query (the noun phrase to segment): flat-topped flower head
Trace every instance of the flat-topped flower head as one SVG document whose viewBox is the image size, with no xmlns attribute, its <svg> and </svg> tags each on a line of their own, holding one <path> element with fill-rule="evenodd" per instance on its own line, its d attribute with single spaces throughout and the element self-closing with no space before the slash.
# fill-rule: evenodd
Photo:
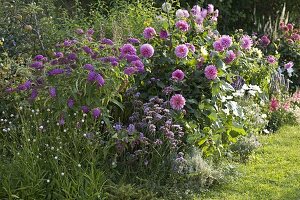
<svg viewBox="0 0 300 200">
<path fill-rule="evenodd" d="M 173 72 L 172 73 L 172 79 L 178 81 L 182 81 L 184 79 L 185 75 L 183 71 L 179 69 L 178 69 Z"/>
<path fill-rule="evenodd" d="M 217 68 L 213 65 L 208 65 L 205 69 L 204 74 L 205 72 L 205 77 L 210 80 L 213 80 L 217 78 L 218 73 Z"/>
<path fill-rule="evenodd" d="M 176 110 L 180 110 L 184 108 L 186 101 L 184 97 L 180 94 L 176 94 L 172 96 L 170 100 L 170 104 L 172 108 L 172 109 Z"/>
<path fill-rule="evenodd" d="M 154 47 L 153 49 L 152 45 L 148 44 L 143 44 L 140 48 L 141 55 L 146 58 L 149 58 L 153 56 L 154 54 Z"/>
<path fill-rule="evenodd" d="M 147 39 L 151 39 L 155 37 L 156 36 L 156 32 L 154 28 L 150 27 L 148 27 L 144 29 L 143 34 L 144 38 Z"/>
<path fill-rule="evenodd" d="M 183 58 L 187 57 L 189 51 L 187 46 L 184 44 L 180 44 L 182 45 L 178 45 L 175 49 L 175 55 L 179 58 Z"/>
</svg>

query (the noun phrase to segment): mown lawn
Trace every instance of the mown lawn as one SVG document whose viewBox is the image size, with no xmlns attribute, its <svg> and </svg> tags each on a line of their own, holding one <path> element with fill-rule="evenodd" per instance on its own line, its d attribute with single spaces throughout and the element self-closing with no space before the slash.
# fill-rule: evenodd
<svg viewBox="0 0 300 200">
<path fill-rule="evenodd" d="M 284 127 L 275 134 L 260 137 L 260 141 L 262 145 L 257 151 L 254 157 L 252 157 L 249 163 L 239 165 L 238 170 L 240 174 L 237 178 L 222 185 L 217 186 L 206 193 L 200 199 L 214 199 L 243 200 L 247 199 L 252 200 L 300 200 L 300 126 L 294 127 Z"/>
</svg>

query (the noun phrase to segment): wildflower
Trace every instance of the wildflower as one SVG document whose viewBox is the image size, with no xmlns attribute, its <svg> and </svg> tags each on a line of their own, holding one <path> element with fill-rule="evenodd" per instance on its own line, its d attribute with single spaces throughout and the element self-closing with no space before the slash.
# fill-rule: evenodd
<svg viewBox="0 0 300 200">
<path fill-rule="evenodd" d="M 48 75 L 51 76 L 62 74 L 64 73 L 64 70 L 59 68 L 56 68 L 48 71 Z"/>
<path fill-rule="evenodd" d="M 292 31 L 294 27 L 293 24 L 289 23 L 288 25 L 287 23 L 287 28 L 291 31 Z"/>
<path fill-rule="evenodd" d="M 151 27 L 148 27 L 144 29 L 143 34 L 144 38 L 146 39 L 150 39 L 155 38 L 153 37 L 157 34 L 156 33 L 155 29 Z"/>
<path fill-rule="evenodd" d="M 55 52 L 54 55 L 56 58 L 60 58 L 64 57 L 64 54 L 61 52 Z"/>
<path fill-rule="evenodd" d="M 210 14 L 212 14 L 214 11 L 214 6 L 212 4 L 208 4 L 207 8 L 207 12 Z"/>
<path fill-rule="evenodd" d="M 263 36 L 262 36 L 260 41 L 261 45 L 265 47 L 269 45 L 270 43 L 270 39 L 265 35 Z"/>
<path fill-rule="evenodd" d="M 129 124 L 129 125 L 127 129 L 129 135 L 131 135 L 135 132 L 135 128 L 134 124 Z"/>
<path fill-rule="evenodd" d="M 169 33 L 165 30 L 161 30 L 159 34 L 161 39 L 167 39 L 169 37 Z"/>
<path fill-rule="evenodd" d="M 21 90 L 27 90 L 31 88 L 31 82 L 32 81 L 28 80 L 26 82 L 18 86 L 18 89 Z"/>
<path fill-rule="evenodd" d="M 56 88 L 54 87 L 50 87 L 49 89 L 49 93 L 51 97 L 56 97 L 57 93 L 56 95 Z"/>
<path fill-rule="evenodd" d="M 230 50 L 226 52 L 225 64 L 226 62 L 227 64 L 232 62 L 234 59 L 235 61 L 236 55 L 232 50 Z"/>
<path fill-rule="evenodd" d="M 86 64 L 82 67 L 85 69 L 89 71 L 94 71 L 95 69 L 93 65 L 91 64 Z"/>
<path fill-rule="evenodd" d="M 197 5 L 193 6 L 193 8 L 191 9 L 191 13 L 195 16 L 200 14 L 201 12 L 201 7 Z"/>
<path fill-rule="evenodd" d="M 68 60 L 73 61 L 77 59 L 77 55 L 74 53 L 70 53 L 68 56 Z"/>
<path fill-rule="evenodd" d="M 183 20 L 179 20 L 181 21 L 176 22 L 175 26 L 180 30 L 184 32 L 187 32 L 189 30 L 189 26 L 187 22 Z"/>
<path fill-rule="evenodd" d="M 200 13 L 200 15 L 204 18 L 206 18 L 207 14 L 207 9 L 202 9 Z"/>
<path fill-rule="evenodd" d="M 247 50 L 248 50 L 252 47 L 253 43 L 252 39 L 249 37 L 251 36 L 245 35 L 241 38 L 240 42 L 241 48 Z"/>
<path fill-rule="evenodd" d="M 296 41 L 300 41 L 300 35 L 296 33 L 294 33 L 291 35 L 291 39 L 295 41 L 296 43 Z"/>
<path fill-rule="evenodd" d="M 180 19 L 185 17 L 184 11 L 182 9 L 178 9 L 176 12 L 176 17 Z"/>
<path fill-rule="evenodd" d="M 144 66 L 143 62 L 139 61 L 141 60 L 135 60 L 137 61 L 132 61 L 131 64 L 131 66 L 136 68 L 138 72 L 144 72 Z"/>
<path fill-rule="evenodd" d="M 90 36 L 94 34 L 94 30 L 90 28 L 90 29 L 87 30 L 87 35 L 91 35 Z"/>
<path fill-rule="evenodd" d="M 98 85 L 99 87 L 100 85 L 100 87 L 104 85 L 105 81 L 103 77 L 99 74 L 97 74 L 95 78 L 95 80 Z"/>
<path fill-rule="evenodd" d="M 131 75 L 135 73 L 136 72 L 136 68 L 134 67 L 127 67 L 124 69 L 124 73 L 127 75 Z"/>
<path fill-rule="evenodd" d="M 65 40 L 63 44 L 64 44 L 65 47 L 70 47 L 72 44 L 73 43 L 69 40 Z"/>
<path fill-rule="evenodd" d="M 136 55 L 126 55 L 126 59 L 128 63 L 129 62 L 140 60 L 140 58 Z"/>
<path fill-rule="evenodd" d="M 99 118 L 100 114 L 101 116 L 101 112 L 100 108 L 95 108 L 92 110 L 92 114 L 94 118 L 95 119 Z"/>
<path fill-rule="evenodd" d="M 172 73 L 172 79 L 176 80 L 177 81 L 182 81 L 184 79 L 185 75 L 183 71 L 179 69 L 178 69 L 173 72 Z"/>
<path fill-rule="evenodd" d="M 80 35 L 84 34 L 84 31 L 81 29 L 79 28 L 75 30 L 76 34 Z"/>
<path fill-rule="evenodd" d="M 33 90 L 32 88 L 31 97 L 30 95 L 30 100 L 35 100 L 37 98 L 38 94 L 38 91 L 35 87 Z"/>
<path fill-rule="evenodd" d="M 43 69 L 44 67 L 42 62 L 38 61 L 37 61 L 33 63 L 29 66 L 35 69 Z"/>
<path fill-rule="evenodd" d="M 116 131 L 118 131 L 122 130 L 122 125 L 120 123 L 116 123 L 113 127 Z"/>
<path fill-rule="evenodd" d="M 287 63 L 284 65 L 285 70 L 286 69 L 289 69 L 293 67 L 294 65 L 295 64 L 291 61 Z"/>
<path fill-rule="evenodd" d="M 232 44 L 232 38 L 231 37 L 227 35 L 223 35 L 220 39 L 219 42 L 220 40 L 221 45 L 225 48 L 229 48 Z"/>
<path fill-rule="evenodd" d="M 67 100 L 67 105 L 70 109 L 71 108 L 73 107 L 75 102 L 74 103 L 74 99 L 70 98 Z"/>
<path fill-rule="evenodd" d="M 276 62 L 276 58 L 274 56 L 270 55 L 267 57 L 267 62 L 270 64 L 275 64 Z"/>
<path fill-rule="evenodd" d="M 143 57 L 148 58 L 152 57 L 154 53 L 154 48 L 149 44 L 144 44 L 140 47 L 140 51 Z"/>
<path fill-rule="evenodd" d="M 33 60 L 38 61 L 42 61 L 44 57 L 43 55 L 36 55 Z"/>
<path fill-rule="evenodd" d="M 176 110 L 180 110 L 183 109 L 184 105 L 185 106 L 186 101 L 184 97 L 180 94 L 176 94 L 172 96 L 170 100 L 170 104 L 172 108 L 172 109 Z"/>
<path fill-rule="evenodd" d="M 85 105 L 81 107 L 82 112 L 84 113 L 88 113 L 89 111 L 89 110 L 88 106 L 85 106 Z"/>
<path fill-rule="evenodd" d="M 217 78 L 217 74 L 218 74 L 217 68 L 213 65 L 208 65 L 205 69 L 204 74 L 205 72 L 205 77 L 210 80 L 213 80 Z"/>
<path fill-rule="evenodd" d="M 270 110 L 272 111 L 276 111 L 279 107 L 279 101 L 275 98 L 273 97 L 270 102 Z"/>
<path fill-rule="evenodd" d="M 189 51 L 187 46 L 183 44 L 179 45 L 175 48 L 175 55 L 179 58 L 183 58 L 187 57 Z"/>
<path fill-rule="evenodd" d="M 215 50 L 220 52 L 225 50 L 224 49 L 224 48 L 220 41 L 215 41 L 213 44 L 213 46 Z"/>
<path fill-rule="evenodd" d="M 63 117 L 61 117 L 58 122 L 58 125 L 64 125 L 65 123 L 65 121 Z"/>
<path fill-rule="evenodd" d="M 87 46 L 83 46 L 82 49 L 83 49 L 85 53 L 90 54 L 94 53 L 93 52 L 92 49 Z"/>
<path fill-rule="evenodd" d="M 139 39 L 135 38 L 130 38 L 126 41 L 129 43 L 134 44 L 139 44 L 140 43 Z"/>
<path fill-rule="evenodd" d="M 102 44 L 111 45 L 111 46 L 114 45 L 113 41 L 112 40 L 107 38 L 103 38 L 101 41 Z"/>
<path fill-rule="evenodd" d="M 199 25 L 201 25 L 203 23 L 204 19 L 201 15 L 197 15 L 195 19 L 195 22 Z"/>
<path fill-rule="evenodd" d="M 135 47 L 131 44 L 124 44 L 121 49 L 121 56 L 123 56 L 123 57 L 127 55 L 136 55 L 136 51 Z"/>
</svg>

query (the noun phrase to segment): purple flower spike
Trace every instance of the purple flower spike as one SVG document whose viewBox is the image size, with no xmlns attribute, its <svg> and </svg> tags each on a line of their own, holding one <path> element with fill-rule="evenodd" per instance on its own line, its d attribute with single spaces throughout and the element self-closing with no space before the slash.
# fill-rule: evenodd
<svg viewBox="0 0 300 200">
<path fill-rule="evenodd" d="M 49 93 L 51 97 L 56 97 L 56 88 L 54 87 L 50 87 L 49 89 Z"/>
<path fill-rule="evenodd" d="M 84 67 L 84 69 L 91 71 L 94 71 L 95 69 L 93 65 L 91 64 L 85 64 Z"/>
<path fill-rule="evenodd" d="M 65 124 L 65 121 L 63 117 L 61 117 L 58 122 L 59 126 L 60 124 L 61 126 Z"/>
<path fill-rule="evenodd" d="M 91 48 L 87 46 L 83 46 L 82 49 L 83 49 L 85 53 L 90 54 L 94 53 L 93 52 Z"/>
<path fill-rule="evenodd" d="M 100 108 L 95 108 L 92 110 L 92 114 L 94 118 L 95 119 L 99 118 L 100 114 L 101 116 L 101 112 Z"/>
<path fill-rule="evenodd" d="M 44 57 L 43 55 L 36 55 L 33 60 L 38 61 L 42 61 Z"/>
<path fill-rule="evenodd" d="M 110 45 L 114 45 L 113 41 L 109 39 L 105 38 L 104 37 L 101 41 L 102 44 Z"/>
<path fill-rule="evenodd" d="M 91 82 L 95 81 L 97 76 L 97 73 L 93 71 L 90 71 L 87 78 L 88 81 Z"/>
<path fill-rule="evenodd" d="M 60 58 L 64 57 L 64 54 L 61 52 L 55 52 L 54 55 L 56 58 Z"/>
<path fill-rule="evenodd" d="M 67 104 L 69 108 L 72 108 L 73 107 L 75 102 L 74 101 L 72 98 L 70 98 L 67 100 Z"/>
<path fill-rule="evenodd" d="M 51 76 L 62 74 L 64 73 L 64 70 L 59 68 L 55 68 L 57 69 L 53 69 L 49 71 L 48 70 L 48 75 Z"/>
<path fill-rule="evenodd" d="M 44 67 L 42 62 L 38 61 L 35 62 L 30 65 L 31 68 L 38 69 L 43 69 L 43 67 Z"/>
<path fill-rule="evenodd" d="M 70 53 L 68 56 L 68 60 L 73 61 L 77 59 L 77 55 L 74 53 Z"/>
<path fill-rule="evenodd" d="M 105 81 L 103 77 L 99 74 L 98 73 L 96 77 L 95 78 L 96 83 L 97 82 L 100 87 L 102 87 L 105 83 Z"/>
<path fill-rule="evenodd" d="M 134 44 L 139 44 L 140 43 L 139 39 L 135 38 L 130 38 L 126 41 L 129 43 Z"/>
<path fill-rule="evenodd" d="M 38 90 L 34 88 L 33 90 L 32 88 L 31 97 L 30 95 L 30 100 L 35 100 L 37 98 L 38 94 Z"/>
<path fill-rule="evenodd" d="M 29 80 L 26 81 L 26 82 L 18 86 L 18 89 L 21 90 L 26 90 L 30 89 L 31 85 L 31 81 Z"/>
</svg>

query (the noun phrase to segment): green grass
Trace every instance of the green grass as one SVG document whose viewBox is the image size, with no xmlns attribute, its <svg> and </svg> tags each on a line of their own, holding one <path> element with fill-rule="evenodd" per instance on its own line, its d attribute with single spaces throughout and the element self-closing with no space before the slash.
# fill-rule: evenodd
<svg viewBox="0 0 300 200">
<path fill-rule="evenodd" d="M 260 141 L 262 145 L 257 151 L 256 153 L 247 164 L 240 164 L 238 168 L 240 175 L 239 177 L 222 185 L 218 185 L 203 195 L 201 199 L 214 199 L 243 200 L 247 199 L 268 200 L 300 200 L 300 129 L 299 125 L 294 127 L 284 127 L 275 134 L 260 137 Z"/>
</svg>

